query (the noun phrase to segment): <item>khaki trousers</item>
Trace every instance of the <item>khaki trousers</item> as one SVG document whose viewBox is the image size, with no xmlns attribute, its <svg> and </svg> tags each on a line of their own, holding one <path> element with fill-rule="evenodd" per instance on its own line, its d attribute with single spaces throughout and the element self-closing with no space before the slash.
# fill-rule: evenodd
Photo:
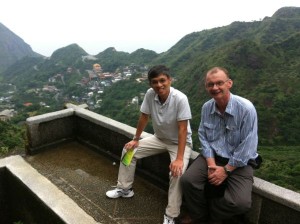
<svg viewBox="0 0 300 224">
<path fill-rule="evenodd" d="M 123 189 L 130 189 L 133 185 L 136 166 L 137 160 L 142 158 L 166 152 L 168 152 L 170 156 L 170 160 L 173 161 L 175 160 L 177 155 L 178 145 L 170 142 L 163 141 L 154 136 L 151 136 L 140 140 L 139 145 L 130 165 L 127 167 L 120 163 L 117 187 Z M 180 182 L 180 177 L 174 177 L 170 175 L 169 176 L 168 204 L 166 208 L 166 214 L 171 217 L 177 217 L 180 213 L 180 209 L 182 201 L 182 194 Z M 191 147 L 188 143 L 185 148 L 183 173 L 184 173 L 188 165 L 191 153 Z M 122 155 L 122 157 L 124 153 L 124 149 Z"/>
</svg>

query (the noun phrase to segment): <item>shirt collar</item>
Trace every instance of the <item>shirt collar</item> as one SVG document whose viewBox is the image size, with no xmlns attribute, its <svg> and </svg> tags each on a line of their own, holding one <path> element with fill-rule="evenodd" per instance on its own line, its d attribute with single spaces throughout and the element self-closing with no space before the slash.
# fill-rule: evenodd
<svg viewBox="0 0 300 224">
<path fill-rule="evenodd" d="M 226 108 L 225 113 L 227 113 L 233 116 L 235 115 L 237 111 L 233 108 L 234 95 L 230 93 L 230 98 Z"/>
<path fill-rule="evenodd" d="M 230 98 L 225 110 L 225 114 L 226 113 L 233 116 L 235 115 L 235 111 L 233 107 L 233 95 L 234 94 L 230 93 Z M 219 114 L 220 113 L 217 108 L 216 105 L 216 103 L 214 99 L 212 99 L 213 101 L 213 106 L 211 112 L 211 114 L 215 113 Z"/>
</svg>

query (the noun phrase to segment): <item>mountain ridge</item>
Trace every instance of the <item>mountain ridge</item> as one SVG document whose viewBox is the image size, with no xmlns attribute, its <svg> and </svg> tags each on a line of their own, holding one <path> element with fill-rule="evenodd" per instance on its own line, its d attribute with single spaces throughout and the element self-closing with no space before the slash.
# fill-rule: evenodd
<svg viewBox="0 0 300 224">
<path fill-rule="evenodd" d="M 36 57 L 41 55 L 33 51 L 32 48 L 28 44 L 24 42 L 24 40 L 15 34 L 9 29 L 0 22 L 0 72 L 3 71 L 18 60 L 26 56 Z"/>
<path fill-rule="evenodd" d="M 210 68 L 216 66 L 222 66 L 228 69 L 234 81 L 232 92 L 250 99 L 255 105 L 259 114 L 260 144 L 298 144 L 300 132 L 300 91 L 297 85 L 300 81 L 300 43 L 300 7 L 285 7 L 276 11 L 272 17 L 265 17 L 262 21 L 246 22 L 234 22 L 226 26 L 191 33 L 185 36 L 167 51 L 159 54 L 149 50 L 141 49 L 131 53 L 117 51 L 113 46 L 96 55 L 93 60 L 82 60 L 87 54 L 78 44 L 72 44 L 57 50 L 49 58 L 32 60 L 28 57 L 9 67 L 2 75 L 3 80 L 10 82 L 22 89 L 22 94 L 15 98 L 18 102 L 24 95 L 25 89 L 36 88 L 49 83 L 48 78 L 57 74 L 64 75 L 70 66 L 73 72 L 72 76 L 66 75 L 73 83 L 68 86 L 61 86 L 63 97 L 71 98 L 72 94 L 80 92 L 77 88 L 75 78 L 80 79 L 87 70 L 91 69 L 94 63 L 99 63 L 104 71 L 112 72 L 131 65 L 138 65 L 142 67 L 148 67 L 157 64 L 165 64 L 170 67 L 173 75 L 176 80 L 173 85 L 188 95 L 193 115 L 192 124 L 193 133 L 197 133 L 200 116 L 201 106 L 209 97 L 206 93 L 203 81 L 204 74 Z M 138 115 L 138 110 L 125 107 L 123 102 L 128 102 L 137 94 L 147 87 L 147 83 L 136 83 L 134 78 L 142 74 L 134 74 L 131 81 L 122 81 L 112 86 L 103 93 L 103 101 L 102 106 L 94 111 L 135 127 L 135 119 Z M 28 94 L 27 100 L 33 96 Z"/>
</svg>

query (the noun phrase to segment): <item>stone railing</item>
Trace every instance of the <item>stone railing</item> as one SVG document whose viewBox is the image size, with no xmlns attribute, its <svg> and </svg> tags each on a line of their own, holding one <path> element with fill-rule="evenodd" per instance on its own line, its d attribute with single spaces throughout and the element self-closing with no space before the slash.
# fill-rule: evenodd
<svg viewBox="0 0 300 224">
<path fill-rule="evenodd" d="M 45 177 L 27 163 L 20 155 L 3 158 L 0 162 L 0 223 L 23 223 L 64 224 L 70 223 L 99 224 L 70 198 L 60 190 Z"/>
<path fill-rule="evenodd" d="M 50 113 L 29 118 L 26 123 L 27 127 L 28 143 L 26 147 L 27 154 L 32 154 L 37 153 L 41 150 L 66 141 L 77 141 L 88 146 L 106 156 L 116 159 L 120 159 L 121 151 L 125 143 L 129 141 L 135 133 L 135 128 L 129 126 L 85 109 L 81 107 L 69 104 L 65 110 Z M 288 224 L 299 223 L 300 217 L 300 194 L 255 177 L 252 197 L 253 201 L 252 209 L 246 216 L 248 223 L 284 223 Z M 150 157 L 139 160 L 137 166 L 137 172 L 158 186 L 166 190 L 168 185 L 168 171 L 169 155 L 167 153 Z M 144 132 L 141 137 L 143 138 L 152 134 Z M 197 152 L 194 152 L 193 156 L 197 156 Z"/>
</svg>

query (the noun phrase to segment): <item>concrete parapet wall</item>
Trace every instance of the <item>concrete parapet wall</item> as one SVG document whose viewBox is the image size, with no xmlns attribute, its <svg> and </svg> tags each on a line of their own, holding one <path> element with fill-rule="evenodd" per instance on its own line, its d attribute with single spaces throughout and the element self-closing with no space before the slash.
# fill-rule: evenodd
<svg viewBox="0 0 300 224">
<path fill-rule="evenodd" d="M 28 141 L 28 153 L 32 153 L 42 149 L 55 142 L 59 142 L 71 138 L 89 146 L 98 151 L 110 157 L 120 159 L 121 151 L 125 143 L 129 141 L 135 133 L 135 128 L 129 126 L 111 119 L 87 110 L 83 108 L 72 105 L 70 109 L 64 110 L 27 119 Z M 276 185 L 255 177 L 253 189 L 253 205 L 251 210 L 246 216 L 249 223 L 280 223 L 294 224 L 299 223 L 300 217 L 300 194 L 296 192 L 280 187 Z M 168 182 L 168 168 L 169 158 L 167 153 L 161 155 L 153 156 L 139 160 L 137 166 L 137 171 L 146 176 L 152 182 L 167 190 Z M 142 138 L 150 135 L 149 133 L 143 132 Z M 196 157 L 198 153 L 194 152 L 192 157 Z M 58 131 L 54 134 L 49 134 Z"/>
<path fill-rule="evenodd" d="M 58 224 L 73 223 L 96 224 L 97 222 L 74 202 L 74 201 L 61 191 L 45 177 L 40 174 L 33 168 L 20 156 L 11 156 L 0 160 L 0 209 L 0 223 L 16 223 L 20 221 L 23 223 L 31 223 Z"/>
<path fill-rule="evenodd" d="M 28 118 L 26 121 L 27 135 L 27 140 L 28 138 L 26 149 L 29 154 L 33 154 L 41 148 L 45 148 L 46 146 L 50 146 L 70 139 L 74 139 L 76 128 L 75 130 L 76 124 L 74 114 L 74 109 L 66 109 L 60 111 L 49 113 Z"/>
</svg>

